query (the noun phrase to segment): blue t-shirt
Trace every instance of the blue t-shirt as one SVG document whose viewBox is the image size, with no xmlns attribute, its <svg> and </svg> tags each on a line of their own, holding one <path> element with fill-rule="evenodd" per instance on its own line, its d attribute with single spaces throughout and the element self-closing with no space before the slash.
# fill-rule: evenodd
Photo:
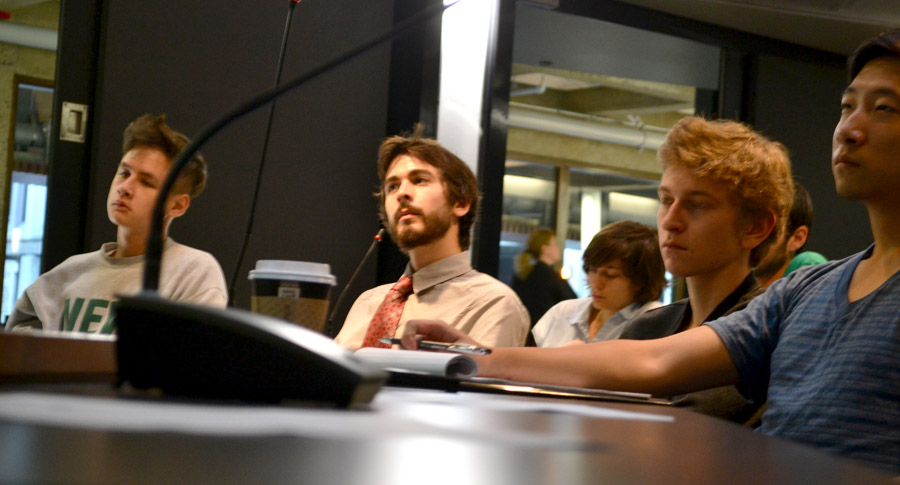
<svg viewBox="0 0 900 485">
<path fill-rule="evenodd" d="M 760 429 L 763 433 L 785 437 L 878 465 L 900 474 L 900 273 L 896 273 L 877 289 L 864 298 L 850 303 L 847 298 L 849 282 L 858 263 L 871 255 L 871 248 L 841 261 L 805 267 L 774 283 L 768 291 L 751 302 L 746 309 L 709 323 L 725 343 L 739 375 L 738 390 L 754 401 L 769 400 Z"/>
</svg>

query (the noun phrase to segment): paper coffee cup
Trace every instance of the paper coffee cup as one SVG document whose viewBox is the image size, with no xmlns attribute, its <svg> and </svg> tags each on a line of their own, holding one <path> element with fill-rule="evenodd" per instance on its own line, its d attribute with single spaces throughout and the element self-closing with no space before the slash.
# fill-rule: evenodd
<svg viewBox="0 0 900 485">
<path fill-rule="evenodd" d="M 328 264 L 308 262 L 280 260 L 258 260 L 255 269 L 248 272 L 251 283 L 251 311 L 288 321 L 321 333 L 327 318 L 330 290 L 336 283 L 336 277 L 332 275 Z"/>
</svg>

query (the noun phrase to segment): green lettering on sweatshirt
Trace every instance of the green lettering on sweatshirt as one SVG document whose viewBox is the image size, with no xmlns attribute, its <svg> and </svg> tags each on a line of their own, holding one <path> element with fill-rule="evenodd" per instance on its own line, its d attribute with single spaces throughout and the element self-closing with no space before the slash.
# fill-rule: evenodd
<svg viewBox="0 0 900 485">
<path fill-rule="evenodd" d="M 110 303 L 107 321 L 100 330 L 100 334 L 111 334 L 115 331 L 116 327 L 116 319 L 117 315 L 116 311 L 119 301 L 114 301 Z"/>
<path fill-rule="evenodd" d="M 91 299 L 89 302 L 80 326 L 79 328 L 79 332 L 88 332 L 92 323 L 99 322 L 103 319 L 103 315 L 95 314 L 95 310 L 99 308 L 108 308 L 110 303 L 109 300 Z"/>
<path fill-rule="evenodd" d="M 59 324 L 60 331 L 72 331 L 74 328 L 84 302 L 84 298 L 76 298 L 70 310 L 70 300 L 66 299 L 64 302 Z"/>
</svg>

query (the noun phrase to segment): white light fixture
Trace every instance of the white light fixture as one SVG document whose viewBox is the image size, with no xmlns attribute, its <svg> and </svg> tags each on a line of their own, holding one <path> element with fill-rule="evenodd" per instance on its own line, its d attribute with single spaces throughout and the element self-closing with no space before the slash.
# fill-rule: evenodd
<svg viewBox="0 0 900 485">
<path fill-rule="evenodd" d="M 437 138 L 440 143 L 468 164 L 477 175 L 478 156 L 482 129 L 482 103 L 484 96 L 488 46 L 497 0 L 460 0 L 443 13 L 441 32 L 441 56 Z M 444 0 L 445 6 L 453 0 Z"/>
<path fill-rule="evenodd" d="M 15 254 L 19 252 L 21 240 L 22 233 L 22 229 L 20 227 L 16 227 L 11 230 L 11 253 Z"/>
<path fill-rule="evenodd" d="M 581 250 L 586 249 L 594 235 L 599 232 L 602 226 L 601 191 L 598 189 L 592 189 L 582 188 L 581 209 L 581 218 L 580 222 L 581 230 Z"/>
</svg>

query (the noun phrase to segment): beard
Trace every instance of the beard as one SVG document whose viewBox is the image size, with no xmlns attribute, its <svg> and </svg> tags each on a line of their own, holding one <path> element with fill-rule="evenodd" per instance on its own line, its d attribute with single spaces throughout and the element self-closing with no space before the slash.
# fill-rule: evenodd
<svg viewBox="0 0 900 485">
<path fill-rule="evenodd" d="M 780 270 L 788 260 L 789 255 L 786 246 L 787 240 L 781 240 L 769 248 L 769 251 L 763 259 L 753 270 L 754 277 L 763 278 L 768 278 L 774 275 L 776 271 Z"/>
<path fill-rule="evenodd" d="M 417 229 L 410 225 L 398 226 L 399 210 L 397 212 L 398 215 L 388 225 L 388 231 L 392 239 L 402 250 L 407 251 L 414 248 L 428 244 L 441 238 L 446 235 L 452 224 L 452 212 L 449 206 L 446 205 L 430 214 L 425 214 L 420 211 L 415 213 L 421 218 L 422 224 L 422 229 Z"/>
</svg>

